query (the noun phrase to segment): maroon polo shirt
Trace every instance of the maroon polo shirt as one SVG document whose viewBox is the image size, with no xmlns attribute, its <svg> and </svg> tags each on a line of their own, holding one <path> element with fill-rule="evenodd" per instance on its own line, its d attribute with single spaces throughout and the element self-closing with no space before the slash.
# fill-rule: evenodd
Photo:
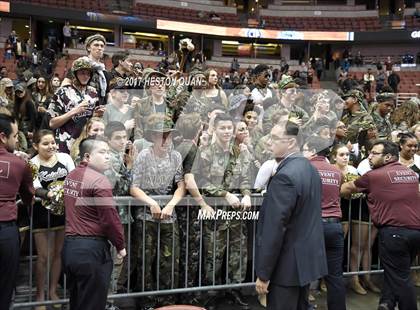
<svg viewBox="0 0 420 310">
<path fill-rule="evenodd" d="M 322 184 L 322 199 L 321 203 L 322 213 L 322 217 L 334 217 L 341 218 L 342 216 L 340 205 L 340 188 L 342 180 L 342 175 L 339 169 L 327 162 L 326 158 L 322 156 L 316 156 L 310 160 L 312 165 L 316 168 L 321 178 Z"/>
<path fill-rule="evenodd" d="M 65 232 L 67 236 L 77 235 L 106 237 L 119 251 L 125 248 L 123 230 L 115 205 L 112 192 L 112 187 L 107 177 L 95 170 L 87 166 L 87 164 L 82 162 L 79 166 L 69 173 L 64 182 L 64 196 L 66 216 L 66 225 Z"/>
<path fill-rule="evenodd" d="M 377 226 L 395 226 L 404 227 L 412 229 L 420 229 L 420 197 L 418 183 L 418 175 L 413 171 L 397 162 L 393 162 L 381 167 L 370 171 L 355 181 L 355 186 L 364 192 L 368 193 L 368 198 L 367 200 L 372 220 Z"/>
<path fill-rule="evenodd" d="M 21 201 L 27 205 L 32 203 L 32 201 L 34 194 L 33 182 L 31 170 L 25 161 L 13 154 L 9 152 L 2 146 L 0 148 L 0 221 L 10 221 L 17 220 L 17 216 L 16 195 L 19 193 Z"/>
</svg>

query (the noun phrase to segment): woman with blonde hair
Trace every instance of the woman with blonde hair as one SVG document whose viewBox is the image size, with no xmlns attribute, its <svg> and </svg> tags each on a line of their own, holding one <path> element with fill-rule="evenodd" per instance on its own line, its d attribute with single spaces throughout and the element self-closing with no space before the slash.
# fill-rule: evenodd
<svg viewBox="0 0 420 310">
<path fill-rule="evenodd" d="M 14 86 L 12 80 L 8 78 L 3 78 L 0 82 L 0 106 L 5 107 L 12 113 L 13 113 L 13 109 L 15 98 Z"/>
<path fill-rule="evenodd" d="M 410 127 L 414 126 L 415 124 L 419 122 L 420 118 L 420 113 L 419 108 L 420 100 L 414 97 L 407 100 L 394 110 L 391 116 L 390 120 L 394 127 L 394 130 L 404 131 L 408 131 Z"/>
<path fill-rule="evenodd" d="M 93 117 L 88 120 L 88 121 L 83 128 L 81 133 L 79 137 L 74 141 L 71 147 L 70 153 L 71 157 L 75 162 L 79 162 L 79 146 L 81 141 L 86 138 L 92 136 L 104 136 L 105 124 L 102 118 L 98 117 Z"/>
</svg>

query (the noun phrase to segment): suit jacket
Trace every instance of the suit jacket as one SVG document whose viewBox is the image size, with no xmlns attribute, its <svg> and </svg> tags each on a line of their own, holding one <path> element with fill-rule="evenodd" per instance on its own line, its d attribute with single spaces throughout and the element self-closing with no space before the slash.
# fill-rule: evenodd
<svg viewBox="0 0 420 310">
<path fill-rule="evenodd" d="M 321 181 L 318 173 L 308 160 L 300 155 L 293 155 L 283 160 L 270 182 L 260 211 L 257 229 L 256 274 L 262 280 L 270 280 L 270 283 L 285 286 L 304 286 L 328 273 L 327 269 L 322 220 L 321 215 Z"/>
</svg>

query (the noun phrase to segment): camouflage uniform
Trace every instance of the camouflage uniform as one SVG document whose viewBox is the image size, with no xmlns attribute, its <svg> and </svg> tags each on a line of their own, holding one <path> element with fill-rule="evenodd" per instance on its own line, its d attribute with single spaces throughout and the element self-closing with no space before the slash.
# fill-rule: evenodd
<svg viewBox="0 0 420 310">
<path fill-rule="evenodd" d="M 349 112 L 343 115 L 341 120 L 347 127 L 348 132 L 347 133 L 347 139 L 352 143 L 357 143 L 359 132 L 364 128 L 375 127 L 374 121 L 371 115 L 364 111 L 358 111 L 353 113 Z"/>
<path fill-rule="evenodd" d="M 113 196 L 119 197 L 130 196 L 131 176 L 131 172 L 124 164 L 123 154 L 120 153 L 110 148 L 110 164 L 111 168 L 105 171 L 104 173 L 108 178 L 113 187 Z M 119 289 L 123 288 L 128 276 L 133 271 L 135 258 L 132 252 L 130 259 L 131 263 L 131 269 L 128 273 L 127 266 L 127 260 L 123 260 L 123 263 L 113 267 L 112 278 L 116 283 Z M 127 206 L 120 203 L 117 206 L 120 219 L 124 229 L 124 234 L 127 241 L 128 239 L 128 223 L 133 221 Z"/>
<path fill-rule="evenodd" d="M 222 280 L 222 268 L 224 256 L 226 251 L 228 266 L 228 274 L 225 279 L 229 283 L 240 283 L 244 281 L 246 273 L 247 255 L 247 231 L 245 222 L 239 220 L 206 221 L 204 224 L 205 228 L 204 242 L 205 252 L 205 285 L 212 285 L 221 284 Z M 248 173 L 250 162 L 248 157 L 235 146 L 231 146 L 229 152 L 225 152 L 216 142 L 201 151 L 193 168 L 193 172 L 197 177 L 196 179 L 200 182 L 199 186 L 205 195 L 220 197 L 224 197 L 228 191 L 233 193 L 238 191 L 244 195 L 249 194 L 251 186 Z M 231 206 L 223 206 L 223 210 L 232 210 Z"/>
<path fill-rule="evenodd" d="M 137 251 L 138 260 L 136 264 L 137 268 L 137 291 L 158 290 L 176 288 L 178 284 L 179 254 L 179 232 L 176 211 L 174 210 L 172 217 L 166 220 L 154 220 L 151 215 L 150 210 L 148 206 L 144 206 L 135 209 L 135 218 L 136 234 L 138 240 Z M 135 162 L 133 170 L 133 182 L 132 186 L 140 188 L 148 195 L 168 195 L 173 194 L 177 183 L 183 180 L 182 161 L 181 155 L 175 151 L 171 151 L 166 158 L 157 158 L 150 147 L 140 152 Z M 156 300 L 161 305 L 175 303 L 174 297 L 169 294 Z M 159 270 L 159 278 L 154 267 L 155 263 Z M 148 302 L 154 302 L 153 298 L 148 298 Z"/>
<path fill-rule="evenodd" d="M 139 100 L 139 101 L 134 108 L 134 117 L 136 124 L 135 130 L 134 131 L 134 135 L 135 139 L 143 138 L 145 122 L 148 116 L 156 112 L 157 114 L 156 107 L 153 103 L 151 96 Z M 172 107 L 170 102 L 166 98 L 164 104 L 165 106 L 164 113 L 168 116 L 173 120 L 175 112 L 174 108 Z"/>
<path fill-rule="evenodd" d="M 275 104 L 271 106 L 264 112 L 263 121 L 263 129 L 264 133 L 269 133 L 271 130 L 273 126 L 272 121 L 272 117 L 275 112 L 282 109 L 287 109 L 282 106 L 278 104 Z M 289 109 L 286 110 L 289 110 L 289 119 L 294 118 L 301 119 L 304 125 L 309 119 L 308 113 L 303 109 L 298 106 L 294 105 Z"/>
<path fill-rule="evenodd" d="M 180 280 L 179 287 L 194 287 L 199 286 L 198 277 L 201 245 L 200 241 L 202 233 L 202 222 L 198 220 L 198 216 L 200 208 L 192 203 L 188 207 L 184 206 L 176 207 L 179 226 L 180 242 Z M 183 159 L 184 174 L 191 173 L 191 166 L 197 153 L 197 147 L 192 140 L 184 140 L 176 149 L 181 155 Z M 192 198 L 190 202 L 195 202 Z"/>
<path fill-rule="evenodd" d="M 392 125 L 388 117 L 383 117 L 379 115 L 380 114 L 375 111 L 371 113 L 371 115 L 378 131 L 378 135 L 379 139 L 389 139 L 391 136 L 392 129 Z"/>
<path fill-rule="evenodd" d="M 99 100 L 97 90 L 88 85 L 81 93 L 74 85 L 79 82 L 74 78 L 73 84 L 62 87 L 58 89 L 50 103 L 48 110 L 48 113 L 51 118 L 62 116 L 76 107 L 83 101 L 87 101 L 88 105 L 85 111 L 74 116 L 63 125 L 56 129 L 56 137 L 58 141 L 59 151 L 69 154 L 72 143 L 79 137 L 84 126 L 89 118 L 93 116 L 94 110 L 97 105 Z M 73 75 L 80 70 L 90 70 L 92 73 L 92 62 L 86 57 L 82 57 L 75 60 L 72 65 L 71 71 Z"/>
</svg>

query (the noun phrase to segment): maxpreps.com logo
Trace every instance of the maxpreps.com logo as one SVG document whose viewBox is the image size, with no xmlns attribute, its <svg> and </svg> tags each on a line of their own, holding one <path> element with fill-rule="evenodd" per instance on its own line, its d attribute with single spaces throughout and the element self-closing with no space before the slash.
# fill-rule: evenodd
<svg viewBox="0 0 420 310">
<path fill-rule="evenodd" d="M 411 33 L 411 37 L 414 39 L 419 39 L 420 37 L 420 30 L 418 31 L 414 31 Z"/>
</svg>

